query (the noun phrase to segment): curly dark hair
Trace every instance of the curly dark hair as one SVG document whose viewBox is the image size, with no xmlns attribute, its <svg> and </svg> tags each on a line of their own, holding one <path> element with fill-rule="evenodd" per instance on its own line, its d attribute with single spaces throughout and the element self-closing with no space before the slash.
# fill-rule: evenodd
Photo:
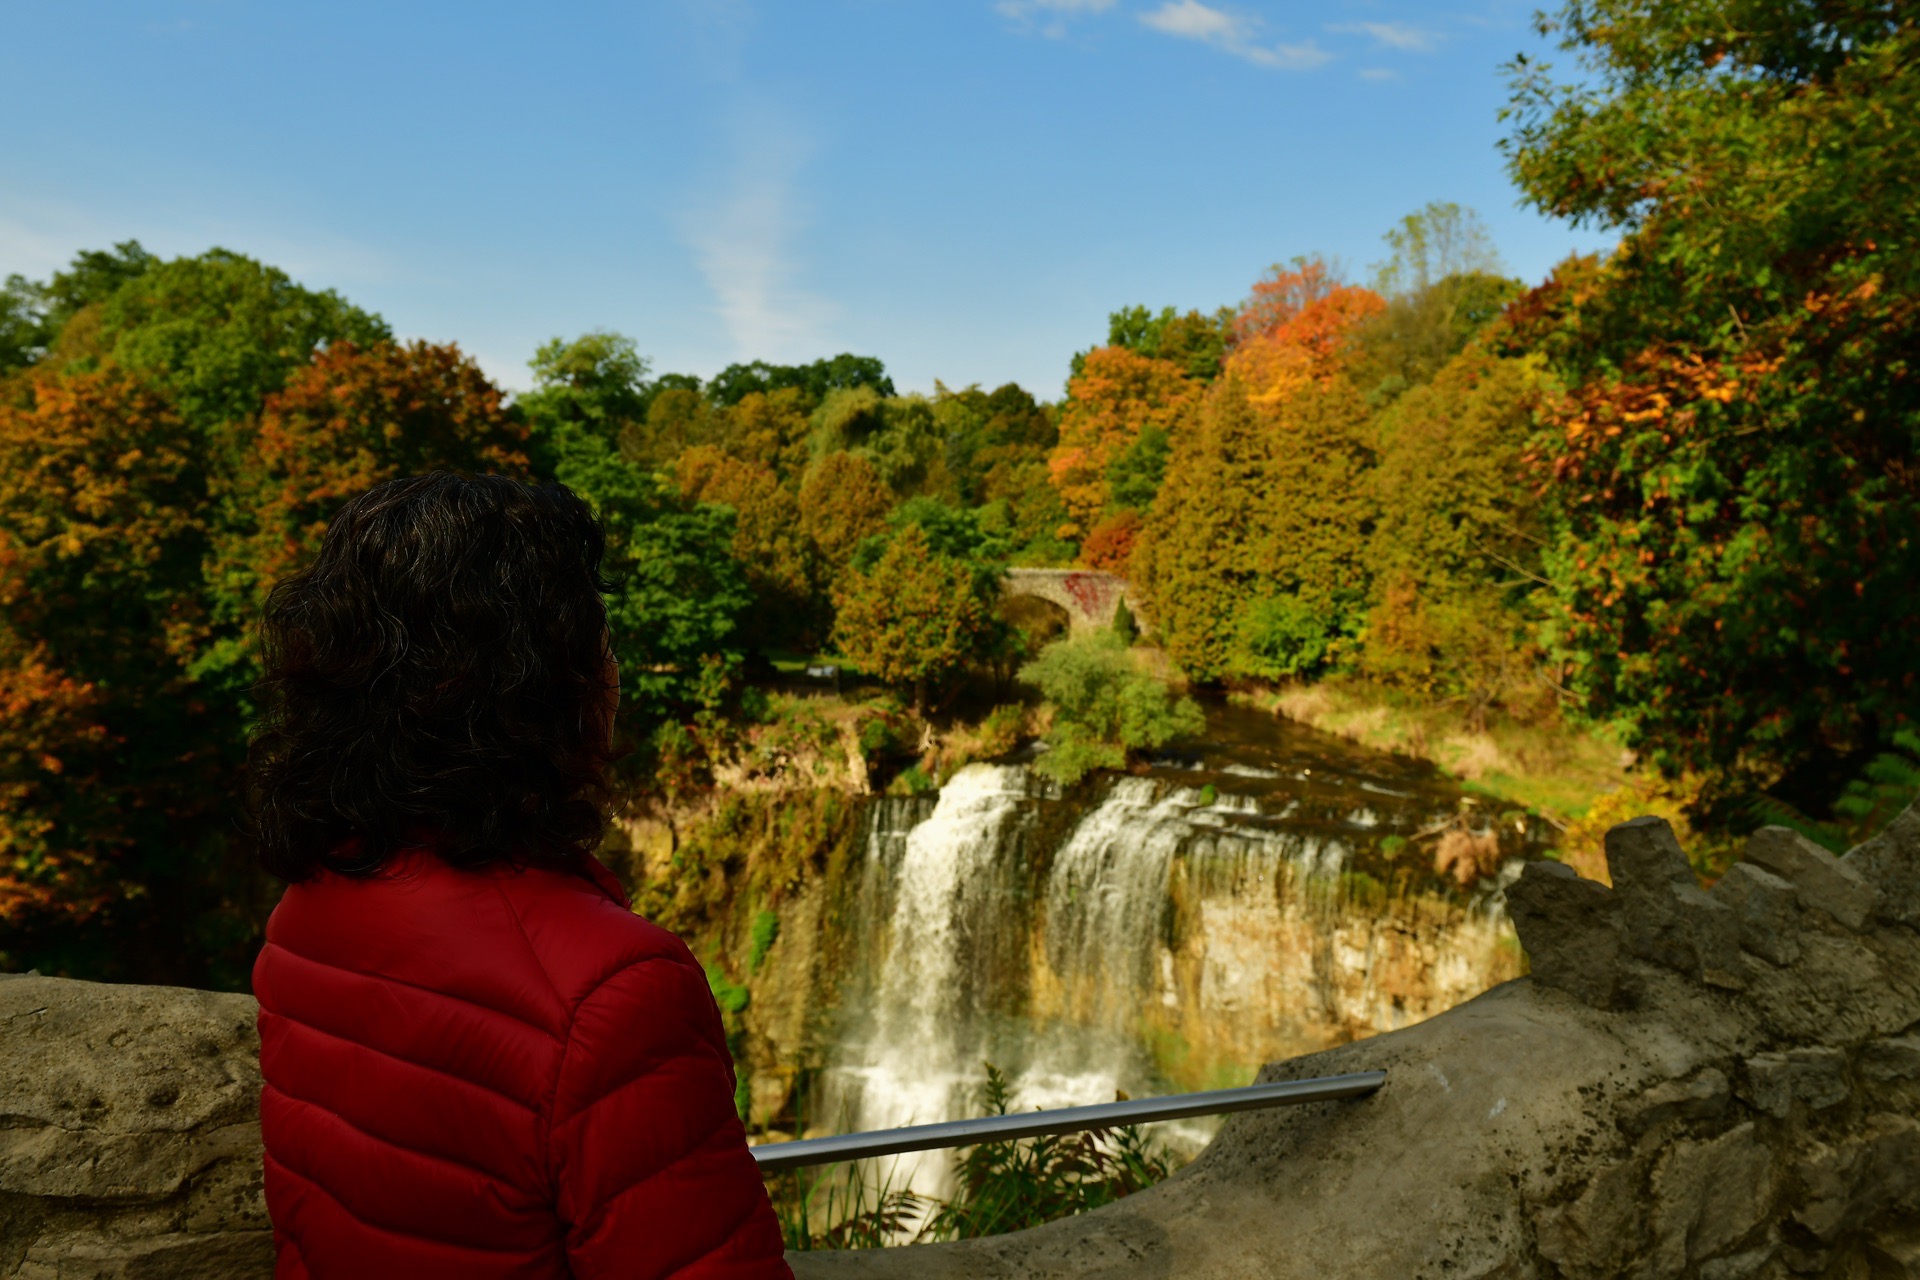
<svg viewBox="0 0 1920 1280">
<path fill-rule="evenodd" d="M 255 687 L 263 714 L 250 745 L 250 824 L 261 864 L 279 878 L 299 882 L 323 870 L 362 876 L 375 874 L 394 851 L 421 841 L 454 866 L 471 867 L 497 861 L 578 868 L 605 830 L 612 694 L 602 574 L 605 533 L 585 503 L 562 484 L 529 485 L 500 476 L 435 473 L 386 481 L 353 498 L 332 519 L 315 562 L 273 587 L 260 628 L 263 675 Z"/>
</svg>

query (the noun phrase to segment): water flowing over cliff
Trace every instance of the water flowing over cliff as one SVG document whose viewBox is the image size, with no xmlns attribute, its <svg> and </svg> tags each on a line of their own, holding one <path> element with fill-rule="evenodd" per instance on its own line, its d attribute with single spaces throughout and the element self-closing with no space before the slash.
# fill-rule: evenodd
<svg viewBox="0 0 1920 1280">
<path fill-rule="evenodd" d="M 1104 776 L 1064 795 L 1025 764 L 970 764 L 933 797 L 874 800 L 846 895 L 838 1010 L 830 1016 L 805 1120 L 810 1132 L 883 1128 L 971 1115 L 988 1060 L 1008 1072 L 1022 1107 L 1072 1105 L 1134 1095 L 1244 1083 L 1258 1064 L 1410 1024 L 1451 1006 L 1518 972 L 1518 952 L 1498 903 L 1498 872 L 1465 887 L 1435 870 L 1433 846 L 1447 830 L 1495 849 L 1495 819 L 1433 775 L 1395 761 L 1315 758 L 1254 764 L 1218 757 L 1162 762 L 1142 774 Z M 950 1158 L 937 1152 L 902 1161 L 895 1180 L 939 1192 Z M 1506 835 L 1514 853 L 1527 844 L 1524 829 L 1509 818 Z M 1197 1146 L 1208 1130 L 1192 1126 L 1168 1136 Z"/>
</svg>

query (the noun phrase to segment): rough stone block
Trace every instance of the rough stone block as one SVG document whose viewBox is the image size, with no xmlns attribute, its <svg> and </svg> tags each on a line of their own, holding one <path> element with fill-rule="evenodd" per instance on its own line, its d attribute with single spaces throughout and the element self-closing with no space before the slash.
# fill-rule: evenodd
<svg viewBox="0 0 1920 1280">
<path fill-rule="evenodd" d="M 1890 1207 L 1909 1202 L 1920 1188 L 1920 1122 L 1905 1116 L 1882 1114 L 1871 1117 L 1864 1133 L 1837 1144 L 1815 1146 L 1793 1169 L 1792 1218 L 1822 1243 L 1833 1243 L 1847 1233 L 1879 1217 Z"/>
<path fill-rule="evenodd" d="M 1535 1216 L 1536 1246 L 1541 1256 L 1569 1277 L 1598 1280 L 1618 1276 L 1627 1260 L 1639 1250 L 1647 1228 L 1643 1187 L 1644 1165 L 1631 1162 L 1608 1166 L 1596 1173 L 1574 1201 L 1542 1209 Z"/>
<path fill-rule="evenodd" d="M 1684 887 L 1697 887 L 1697 880 L 1669 824 L 1663 819 L 1653 816 L 1641 816 L 1616 825 L 1605 834 L 1604 845 L 1609 872 L 1615 889 L 1624 894 L 1640 895 L 1670 893 Z"/>
<path fill-rule="evenodd" d="M 1904 811 L 1879 835 L 1851 851 L 1841 862 L 1856 871 L 1878 891 L 1877 914 L 1883 919 L 1920 928 L 1920 804 Z"/>
<path fill-rule="evenodd" d="M 1606 1008 L 1613 1002 L 1620 970 L 1619 902 L 1609 888 L 1581 878 L 1571 868 L 1554 861 L 1528 862 L 1517 881 L 1507 889 L 1508 909 L 1531 963 L 1535 980 L 1566 991 L 1592 1006 Z"/>
<path fill-rule="evenodd" d="M 1847 1080 L 1845 1055 L 1841 1050 L 1829 1048 L 1803 1048 L 1784 1053 L 1766 1053 L 1753 1056 L 1745 1061 L 1746 1083 L 1740 1095 L 1758 1110 L 1776 1117 L 1786 1117 L 1797 1100 L 1814 1110 L 1823 1110 L 1845 1101 L 1851 1091 Z"/>
<path fill-rule="evenodd" d="M 1745 986 L 1739 943 L 1740 925 L 1731 907 L 1702 890 L 1669 825 L 1663 820 L 1649 815 L 1623 823 L 1606 832 L 1605 845 L 1610 875 L 1621 905 L 1622 941 L 1627 953 L 1713 985 L 1736 989 Z"/>
<path fill-rule="evenodd" d="M 1799 909 L 1793 885 L 1752 863 L 1734 864 L 1709 895 L 1727 904 L 1736 917 L 1741 948 L 1778 966 L 1789 965 L 1799 958 L 1802 949 L 1799 934 Z"/>
<path fill-rule="evenodd" d="M 1680 1275 L 1688 1264 L 1715 1257 L 1744 1241 L 1750 1232 L 1771 1215 L 1776 1182 L 1772 1153 L 1758 1138 L 1755 1125 L 1748 1122 L 1711 1141 L 1677 1144 L 1658 1168 L 1653 1179 L 1655 1252 L 1658 1274 Z"/>
<path fill-rule="evenodd" d="M 1800 834 L 1783 826 L 1763 827 L 1750 838 L 1744 852 L 1745 861 L 1771 872 L 1794 885 L 1802 905 L 1828 914 L 1850 930 L 1862 929 L 1873 913 L 1875 892 L 1859 870 Z"/>
<path fill-rule="evenodd" d="M 274 1266 L 274 1247 L 270 1230 L 194 1235 L 176 1234 L 141 1240 L 102 1240 L 96 1238 L 58 1241 L 34 1247 L 15 1274 L 22 1280 L 184 1280 L 236 1279 L 271 1276 Z"/>
<path fill-rule="evenodd" d="M 1708 1261 L 1702 1265 L 1699 1272 L 1700 1280 L 1750 1280 L 1764 1275 L 1769 1264 L 1776 1259 L 1777 1249 L 1770 1245 Z"/>
<path fill-rule="evenodd" d="M 1920 1034 L 1911 1034 L 1900 1037 L 1891 1037 L 1871 1042 L 1862 1047 L 1858 1061 L 1859 1072 L 1866 1079 L 1881 1083 L 1920 1079 Z"/>
<path fill-rule="evenodd" d="M 1635 1139 L 1658 1125 L 1671 1121 L 1695 1121 L 1713 1119 L 1724 1114 L 1732 1096 L 1727 1075 L 1717 1069 L 1709 1068 L 1683 1080 L 1666 1082 L 1649 1090 L 1638 1099 L 1622 1104 L 1618 1124 L 1622 1131 Z"/>
</svg>

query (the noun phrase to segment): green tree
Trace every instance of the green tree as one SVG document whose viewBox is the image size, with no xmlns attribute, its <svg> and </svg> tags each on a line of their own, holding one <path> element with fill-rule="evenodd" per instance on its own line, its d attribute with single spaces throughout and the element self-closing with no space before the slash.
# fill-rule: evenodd
<svg viewBox="0 0 1920 1280">
<path fill-rule="evenodd" d="M 1244 618 L 1261 600 L 1285 596 L 1294 615 L 1317 619 L 1323 641 L 1314 648 L 1316 665 L 1334 661 L 1359 627 L 1367 593 L 1364 553 L 1376 511 L 1365 477 L 1373 459 L 1366 438 L 1368 411 L 1358 392 L 1344 379 L 1306 386 L 1273 405 L 1254 404 L 1242 380 L 1230 374 L 1211 389 L 1187 442 L 1177 450 L 1132 562 L 1157 630 L 1174 659 L 1195 678 L 1214 679 L 1231 674 L 1270 676 L 1276 672 L 1262 647 L 1247 648 L 1248 637 L 1264 634 Z M 1309 651 L 1290 639 L 1288 653 Z"/>
<path fill-rule="evenodd" d="M 383 319 L 348 304 L 337 292 L 306 290 L 279 270 L 225 250 L 136 267 L 141 259 L 122 245 L 122 266 L 92 262 L 84 254 L 70 275 L 101 283 L 118 281 L 112 292 L 79 308 L 65 324 L 48 353 L 64 367 L 92 368 L 110 365 L 138 373 L 168 391 L 186 421 L 217 445 L 232 440 L 231 428 L 255 415 L 268 396 L 327 344 L 346 341 L 367 348 L 392 337 Z M 76 300 L 97 286 L 76 284 Z"/>
<path fill-rule="evenodd" d="M 536 475 L 552 476 L 560 447 L 553 437 L 564 432 L 585 431 L 617 444 L 623 434 L 645 421 L 653 390 L 648 380 L 650 365 L 628 337 L 604 331 L 594 331 L 570 341 L 555 337 L 540 347 L 530 362 L 536 389 L 516 401 L 532 431 L 529 450 Z"/>
<path fill-rule="evenodd" d="M 17 275 L 10 276 L 0 295 L 0 373 L 35 362 L 45 353 L 77 313 L 91 304 L 103 302 L 128 281 L 161 262 L 135 241 L 126 241 L 107 251 L 92 250 L 79 253 L 67 269 L 54 275 L 46 284 L 37 284 Z"/>
<path fill-rule="evenodd" d="M 1373 437 L 1379 464 L 1371 477 L 1379 512 L 1365 555 L 1373 592 L 1361 663 L 1370 674 L 1389 683 L 1472 698 L 1474 707 L 1490 706 L 1521 673 L 1535 616 L 1534 596 L 1544 578 L 1538 505 L 1527 479 L 1523 454 L 1533 429 L 1532 409 L 1547 383 L 1540 357 L 1502 358 L 1476 344 L 1449 362 L 1431 382 L 1406 394 L 1375 420 Z"/>
<path fill-rule="evenodd" d="M 998 636 L 992 609 L 998 582 L 971 560 L 937 552 L 920 523 L 906 523 L 866 565 L 855 564 L 836 593 L 835 639 L 840 650 L 866 671 L 885 683 L 912 688 L 916 713 L 925 709 L 929 691 L 986 654 Z"/>
<path fill-rule="evenodd" d="M 1133 554 L 1134 581 L 1143 593 L 1162 644 L 1180 668 L 1199 679 L 1217 679 L 1227 672 L 1237 614 L 1256 579 L 1248 539 L 1257 515 L 1257 487 L 1266 456 L 1265 419 L 1249 401 L 1244 383 L 1228 377 L 1211 388 L 1169 467 L 1169 473 Z"/>
<path fill-rule="evenodd" d="M 1366 555 L 1369 574 L 1378 581 L 1409 573 L 1436 590 L 1450 592 L 1490 581 L 1539 577 L 1537 501 L 1529 488 L 1523 454 L 1532 432 L 1532 408 L 1545 386 L 1543 363 L 1538 357 L 1504 358 L 1476 345 L 1449 362 L 1432 382 L 1407 394 L 1372 424 L 1373 448 L 1379 461 L 1371 479 L 1377 498 L 1377 516 Z"/>
<path fill-rule="evenodd" d="M 1375 291 L 1387 297 L 1422 293 L 1448 277 L 1473 275 L 1500 276 L 1501 261 L 1482 219 L 1475 211 L 1451 202 L 1434 201 L 1406 216 L 1383 236 L 1391 251 L 1389 258 L 1375 267 Z"/>
<path fill-rule="evenodd" d="M 1007 496 L 1006 477 L 1023 462 L 1045 459 L 1046 453 L 1058 440 L 1052 417 L 1019 386 L 1009 383 L 988 394 L 974 385 L 955 392 L 937 382 L 932 408 L 936 430 L 941 440 L 945 466 L 956 499 L 970 506 Z"/>
<path fill-rule="evenodd" d="M 752 394 L 768 394 L 787 389 L 801 390 L 816 405 L 836 389 L 869 388 L 882 398 L 894 397 L 895 388 L 880 359 L 844 353 L 804 365 L 782 366 L 760 361 L 730 365 L 713 378 L 706 388 L 710 399 L 719 406 L 732 406 Z"/>
<path fill-rule="evenodd" d="M 1107 346 L 1124 348 L 1148 358 L 1166 360 L 1180 367 L 1188 377 L 1207 382 L 1219 377 L 1233 332 L 1233 309 L 1225 307 L 1210 316 L 1191 310 L 1183 314 L 1168 306 L 1157 313 L 1138 305 L 1110 313 Z M 1079 352 L 1072 359 L 1071 376 L 1081 375 L 1089 352 Z"/>
<path fill-rule="evenodd" d="M 1109 464 L 1106 471 L 1111 507 L 1140 512 L 1149 511 L 1164 479 L 1171 452 L 1171 438 L 1166 429 L 1153 425 L 1143 427 L 1138 437 Z"/>
<path fill-rule="evenodd" d="M 608 601 L 609 623 L 621 671 L 623 699 L 633 710 L 628 722 L 646 729 L 713 700 L 710 687 L 716 679 L 704 667 L 719 663 L 721 681 L 742 659 L 741 620 L 754 601 L 741 567 L 731 553 L 736 518 L 731 508 L 689 504 L 655 475 L 625 460 L 602 438 L 581 433 L 559 459 L 556 478 L 587 500 L 603 523 L 608 537 L 607 572 L 617 585 Z"/>
<path fill-rule="evenodd" d="M 1515 62 L 1509 165 L 1527 200 L 1541 211 L 1624 236 L 1608 263 L 1573 263 L 1512 309 L 1514 344 L 1547 352 L 1570 393 L 1546 403 L 1538 461 L 1550 508 L 1554 616 L 1549 633 L 1591 715 L 1626 719 L 1632 743 L 1667 769 L 1704 768 L 1735 782 L 1782 777 L 1776 792 L 1795 803 L 1834 795 L 1859 758 L 1916 717 L 1912 673 L 1920 664 L 1920 387 L 1910 357 L 1920 346 L 1920 206 L 1910 197 L 1911 175 L 1920 169 L 1920 26 L 1906 4 L 1785 5 L 1753 0 L 1696 0 L 1668 5 L 1579 0 L 1545 23 L 1578 64 L 1566 81 L 1526 59 Z"/>
<path fill-rule="evenodd" d="M 1055 642 L 1019 670 L 1019 679 L 1038 688 L 1053 712 L 1052 727 L 1047 735 L 1048 749 L 1035 764 L 1035 770 L 1068 786 L 1095 768 L 1123 768 L 1132 754 L 1205 732 L 1205 718 L 1191 698 L 1176 697 L 1165 682 L 1142 669 L 1116 630 L 1103 629 Z"/>
<path fill-rule="evenodd" d="M 811 418 L 810 453 L 816 460 L 837 451 L 852 452 L 866 459 L 897 497 L 951 492 L 933 403 L 924 396 L 886 397 L 867 385 L 831 391 Z"/>
<path fill-rule="evenodd" d="M 1355 349 L 1350 376 L 1374 406 L 1384 406 L 1411 389 L 1426 384 L 1492 324 L 1525 289 L 1519 280 L 1482 273 L 1448 275 L 1413 293 L 1391 295 L 1383 312 L 1362 322 L 1355 335 Z"/>
</svg>

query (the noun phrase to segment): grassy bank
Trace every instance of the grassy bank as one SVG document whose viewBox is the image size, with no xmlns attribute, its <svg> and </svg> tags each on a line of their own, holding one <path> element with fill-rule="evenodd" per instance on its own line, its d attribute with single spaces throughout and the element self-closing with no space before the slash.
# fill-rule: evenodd
<svg viewBox="0 0 1920 1280">
<path fill-rule="evenodd" d="M 1690 817 L 1700 797 L 1700 781 L 1690 776 L 1667 780 L 1634 769 L 1635 756 L 1607 731 L 1560 720 L 1525 719 L 1493 711 L 1472 725 L 1456 704 L 1428 701 L 1349 677 L 1337 677 L 1311 684 L 1235 692 L 1235 699 L 1368 747 L 1426 760 L 1460 782 L 1464 789 L 1540 816 L 1557 830 L 1558 855 L 1586 877 L 1609 882 L 1601 840 L 1609 826 L 1649 813 L 1668 820 L 1701 875 L 1716 879 L 1733 858 L 1737 840 L 1732 832 L 1697 830 Z"/>
<path fill-rule="evenodd" d="M 1420 700 L 1400 692 L 1350 678 L 1335 678 L 1313 684 L 1237 693 L 1237 699 L 1367 747 L 1430 761 L 1468 788 L 1538 813 L 1563 827 L 1585 815 L 1600 798 L 1627 785 L 1633 755 L 1604 733 L 1558 722 L 1523 721 L 1494 711 L 1478 725 L 1471 725 L 1456 705 Z"/>
</svg>

